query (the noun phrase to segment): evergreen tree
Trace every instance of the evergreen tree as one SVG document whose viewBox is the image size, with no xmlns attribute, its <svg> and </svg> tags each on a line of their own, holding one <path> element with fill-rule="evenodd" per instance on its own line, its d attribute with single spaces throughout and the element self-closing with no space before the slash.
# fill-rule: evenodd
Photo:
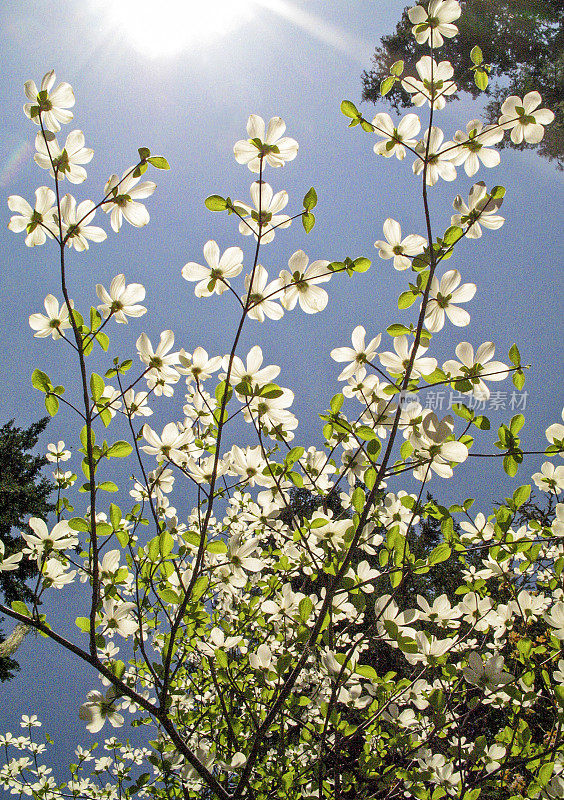
<svg viewBox="0 0 564 800">
<path fill-rule="evenodd" d="M 40 474 L 48 460 L 42 455 L 35 455 L 31 453 L 50 418 L 46 416 L 26 429 L 16 428 L 13 419 L 0 427 L 0 539 L 4 545 L 6 557 L 21 549 L 21 542 L 18 531 L 25 527 L 25 520 L 30 516 L 45 517 L 55 507 L 47 500 L 55 486 Z M 35 562 L 24 558 L 16 570 L 0 572 L 0 594 L 8 604 L 15 600 L 29 600 L 33 596 L 26 582 L 37 573 Z M 8 657 L 0 659 L 0 682 L 11 679 L 15 670 L 19 668 L 17 662 Z"/>
</svg>

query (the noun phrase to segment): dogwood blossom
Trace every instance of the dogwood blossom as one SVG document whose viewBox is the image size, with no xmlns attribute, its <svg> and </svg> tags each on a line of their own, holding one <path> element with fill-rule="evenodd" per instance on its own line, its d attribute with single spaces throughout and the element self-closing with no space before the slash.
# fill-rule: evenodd
<svg viewBox="0 0 564 800">
<path fill-rule="evenodd" d="M 222 361 L 222 356 L 209 357 L 207 351 L 199 345 L 192 354 L 186 353 L 183 348 L 179 352 L 179 364 L 177 367 L 179 373 L 186 376 L 186 380 L 187 384 L 194 380 L 202 382 L 209 378 L 213 372 L 217 371 L 221 367 Z"/>
<path fill-rule="evenodd" d="M 51 70 L 44 75 L 39 91 L 33 80 L 25 81 L 24 88 L 26 96 L 31 102 L 24 105 L 23 110 L 27 117 L 39 125 L 41 120 L 45 128 L 55 132 L 60 130 L 60 123 L 65 124 L 73 120 L 73 113 L 67 110 L 75 105 L 75 99 L 72 88 L 68 83 L 62 82 L 53 90 L 56 78 L 55 71 Z"/>
<path fill-rule="evenodd" d="M 332 359 L 338 362 L 351 362 L 342 371 L 338 377 L 338 380 L 346 380 L 358 372 L 364 365 L 372 360 L 381 341 L 381 333 L 375 337 L 366 345 L 365 341 L 366 331 L 364 327 L 360 325 L 355 327 L 352 333 L 352 348 L 348 347 L 341 347 L 333 349 L 330 354 Z"/>
<path fill-rule="evenodd" d="M 173 366 L 179 363 L 179 352 L 169 353 L 174 344 L 174 332 L 167 330 L 161 333 L 159 343 L 155 351 L 148 337 L 144 332 L 137 340 L 136 345 L 140 360 L 152 369 L 150 370 L 160 378 L 178 380 L 178 373 Z"/>
<path fill-rule="evenodd" d="M 280 367 L 276 365 L 271 365 L 262 367 L 263 359 L 262 349 L 258 345 L 254 345 L 247 355 L 245 365 L 239 356 L 234 356 L 232 361 L 230 374 L 232 383 L 236 385 L 241 383 L 248 384 L 250 388 L 258 388 L 271 382 L 276 379 L 280 372 Z M 223 369 L 227 370 L 229 365 L 230 357 L 226 355 L 223 360 Z M 226 378 L 226 375 L 220 375 L 222 380 Z"/>
<path fill-rule="evenodd" d="M 497 688 L 513 681 L 513 676 L 503 671 L 504 659 L 501 655 L 494 656 L 484 662 L 478 652 L 473 652 L 469 654 L 468 662 L 468 666 L 463 669 L 463 674 L 466 681 L 483 689 L 487 688 L 494 691 Z"/>
<path fill-rule="evenodd" d="M 169 422 L 164 428 L 160 436 L 146 424 L 142 428 L 142 436 L 149 443 L 141 448 L 144 452 L 155 456 L 159 461 L 168 460 L 178 463 L 182 463 L 186 460 L 187 455 L 184 449 L 185 445 L 190 444 L 194 439 L 194 435 L 191 429 L 179 430 L 178 425 L 173 422 Z"/>
<path fill-rule="evenodd" d="M 79 713 L 79 718 L 87 723 L 86 727 L 91 733 L 95 733 L 101 730 L 107 720 L 114 727 L 121 727 L 125 721 L 123 716 L 119 714 L 114 704 L 118 696 L 116 687 L 111 686 L 107 691 L 105 696 L 96 690 L 90 691 L 87 695 L 87 701 L 81 705 Z"/>
<path fill-rule="evenodd" d="M 292 310 L 298 301 L 302 310 L 306 313 L 311 314 L 321 311 L 326 307 L 328 300 L 328 295 L 326 291 L 320 288 L 317 284 L 330 281 L 331 274 L 327 269 L 329 262 L 325 260 L 318 260 L 308 265 L 308 257 L 303 250 L 298 250 L 290 258 L 288 263 L 290 271 L 282 270 L 279 275 L 279 282 L 282 292 L 280 303 L 286 310 Z"/>
<path fill-rule="evenodd" d="M 188 262 L 182 269 L 182 277 L 188 281 L 199 281 L 194 289 L 196 297 L 208 297 L 214 294 L 220 295 L 229 288 L 229 279 L 239 275 L 243 268 L 243 251 L 238 247 L 230 247 L 220 256 L 220 251 L 216 241 L 210 240 L 205 244 L 203 252 L 208 265 L 207 267 L 194 262 Z"/>
<path fill-rule="evenodd" d="M 477 172 L 481 163 L 485 166 L 491 168 L 497 166 L 500 162 L 500 153 L 489 146 L 499 143 L 503 138 L 504 132 L 502 127 L 491 125 L 484 126 L 481 120 L 476 119 L 467 123 L 466 133 L 458 130 L 452 139 L 460 145 L 452 150 L 451 157 L 456 167 L 463 164 L 466 174 L 471 177 Z"/>
<path fill-rule="evenodd" d="M 145 299 L 145 289 L 141 284 L 135 283 L 126 285 L 124 274 L 119 274 L 111 281 L 109 293 L 101 284 L 96 284 L 96 292 L 102 304 L 97 307 L 105 319 L 111 314 L 118 323 L 127 323 L 127 317 L 138 318 L 145 314 L 147 309 L 139 303 Z"/>
<path fill-rule="evenodd" d="M 65 441 L 59 440 L 57 444 L 52 443 L 48 444 L 47 449 L 46 458 L 48 462 L 68 461 L 71 457 L 71 452 L 65 449 Z"/>
<path fill-rule="evenodd" d="M 541 471 L 533 474 L 532 479 L 540 490 L 548 492 L 552 491 L 558 493 L 564 490 L 564 466 L 555 467 L 551 462 L 544 462 L 541 468 Z"/>
<path fill-rule="evenodd" d="M 45 522 L 39 518 L 35 517 L 31 517 L 28 522 L 29 527 L 32 529 L 33 533 L 21 532 L 23 538 L 28 546 L 30 554 L 34 557 L 49 553 L 54 550 L 61 551 L 74 546 L 78 543 L 78 538 L 67 522 L 63 520 L 59 522 L 49 531 Z"/>
<path fill-rule="evenodd" d="M 56 208 L 56 195 L 49 187 L 39 187 L 35 192 L 36 201 L 33 209 L 24 198 L 17 195 L 8 196 L 8 205 L 11 211 L 18 213 L 10 218 L 8 225 L 9 230 L 18 233 L 25 230 L 27 234 L 25 241 L 26 246 L 31 247 L 44 244 L 47 237 L 52 238 L 58 233 L 55 220 Z"/>
<path fill-rule="evenodd" d="M 106 232 L 101 228 L 90 225 L 96 213 L 95 204 L 90 200 L 85 200 L 77 206 L 75 198 L 71 194 L 66 194 L 61 201 L 61 220 L 63 231 L 63 237 L 69 247 L 74 247 L 77 251 L 81 252 L 89 249 L 88 241 L 101 242 L 107 238 Z"/>
<path fill-rule="evenodd" d="M 72 131 L 67 137 L 64 148 L 61 148 L 54 133 L 48 130 L 44 132 L 40 131 L 37 135 L 35 141 L 36 153 L 33 160 L 42 168 L 48 170 L 51 176 L 60 180 L 67 178 L 71 183 L 76 184 L 84 182 L 87 176 L 86 170 L 80 165 L 91 162 L 94 154 L 93 149 L 84 147 L 85 139 L 81 130 Z"/>
<path fill-rule="evenodd" d="M 272 117 L 265 132 L 265 123 L 262 117 L 252 114 L 248 117 L 247 128 L 249 139 L 237 141 L 234 147 L 235 160 L 241 164 L 246 164 L 253 173 L 260 173 L 261 165 L 265 161 L 270 166 L 275 168 L 283 166 L 296 157 L 299 146 L 294 139 L 283 136 L 287 126 L 280 117 Z"/>
<path fill-rule="evenodd" d="M 440 110 L 446 106 L 446 97 L 454 94 L 457 90 L 455 82 L 451 80 L 454 74 L 454 69 L 449 61 L 442 61 L 437 64 L 430 56 L 423 56 L 416 64 L 416 69 L 420 79 L 408 76 L 402 80 L 402 86 L 404 90 L 413 95 L 411 101 L 416 107 L 420 107 L 427 103 L 435 109 Z"/>
<path fill-rule="evenodd" d="M 245 285 L 246 293 L 243 297 L 243 302 L 247 305 L 249 318 L 264 322 L 265 317 L 276 320 L 283 316 L 284 310 L 275 300 L 281 300 L 281 288 L 279 279 L 268 283 L 268 272 L 261 264 L 257 264 L 254 273 L 245 276 Z"/>
<path fill-rule="evenodd" d="M 69 320 L 69 313 L 66 302 L 59 308 L 59 302 L 53 295 L 49 294 L 45 299 L 44 304 L 46 315 L 39 313 L 32 314 L 29 318 L 29 324 L 32 329 L 35 330 L 34 337 L 44 338 L 51 336 L 55 340 L 60 338 L 65 335 L 61 332 L 72 328 L 71 324 Z"/>
<path fill-rule="evenodd" d="M 462 342 L 457 345 L 455 351 L 460 361 L 448 360 L 443 365 L 443 371 L 455 378 L 466 377 L 472 384 L 472 388 L 466 391 L 461 382 L 457 382 L 457 389 L 465 394 L 471 394 L 479 400 L 488 400 L 490 396 L 490 390 L 483 381 L 501 381 L 507 377 L 509 368 L 504 363 L 491 360 L 495 353 L 495 345 L 491 342 L 486 342 L 479 346 L 475 355 L 472 345 L 467 342 Z"/>
<path fill-rule="evenodd" d="M 20 563 L 24 554 L 20 551 L 7 556 L 4 542 L 0 540 L 0 572 L 13 571 L 19 569 Z"/>
<path fill-rule="evenodd" d="M 544 138 L 544 126 L 553 122 L 555 115 L 551 110 L 544 108 L 538 109 L 542 99 L 538 91 L 531 91 L 522 98 L 515 96 L 511 96 L 505 100 L 501 107 L 501 115 L 498 123 L 503 126 L 504 130 L 511 130 L 511 139 L 516 145 L 524 141 L 530 144 L 536 144 Z"/>
<path fill-rule="evenodd" d="M 404 335 L 394 338 L 393 345 L 394 343 L 395 354 L 388 351 L 379 354 L 380 363 L 393 374 L 401 374 L 406 370 L 409 363 L 414 343 L 409 348 L 407 336 Z M 419 345 L 416 352 L 412 367 L 412 377 L 418 377 L 431 374 L 436 369 L 437 363 L 436 359 L 423 356 L 428 348 Z"/>
<path fill-rule="evenodd" d="M 290 217 L 279 213 L 288 203 L 288 194 L 284 190 L 274 194 L 272 187 L 263 181 L 255 181 L 250 188 L 250 193 L 254 208 L 238 200 L 235 206 L 243 211 L 245 218 L 240 221 L 239 230 L 242 235 L 253 235 L 257 241 L 260 235 L 261 244 L 267 244 L 274 239 L 275 229 L 287 228 L 291 223 Z"/>
<path fill-rule="evenodd" d="M 435 126 L 433 126 L 425 132 L 423 140 L 417 145 L 416 150 L 419 157 L 413 164 L 413 172 L 417 175 L 423 172 L 426 164 L 426 184 L 433 187 L 440 177 L 447 181 L 452 181 L 456 179 L 456 170 L 452 160 L 452 142 L 443 142 L 444 135 L 442 130 Z M 427 149 L 427 139 L 429 143 Z"/>
<path fill-rule="evenodd" d="M 396 270 L 402 271 L 410 268 L 413 257 L 422 253 L 428 243 L 425 238 L 416 234 L 410 234 L 403 239 L 401 237 L 401 227 L 399 223 L 389 217 L 383 224 L 383 231 L 387 241 L 379 240 L 375 241 L 375 247 L 379 248 L 379 257 L 383 259 L 388 259 L 393 258 L 393 265 Z"/>
<path fill-rule="evenodd" d="M 450 478 L 453 473 L 450 462 L 461 463 L 468 458 L 468 448 L 461 442 L 452 439 L 454 430 L 454 419 L 449 415 L 440 420 L 435 413 L 431 412 L 423 418 L 420 430 L 410 436 L 409 441 L 414 449 L 414 457 L 423 462 L 413 470 L 413 477 L 418 480 L 428 480 L 430 476 L 430 469 L 443 478 Z"/>
<path fill-rule="evenodd" d="M 443 37 L 452 38 L 457 34 L 458 28 L 452 23 L 461 16 L 461 8 L 457 0 L 430 0 L 427 10 L 421 4 L 408 9 L 408 16 L 413 25 L 412 32 L 418 44 L 423 44 L 429 40 L 430 47 L 437 48 L 442 46 L 444 41 Z"/>
<path fill-rule="evenodd" d="M 376 135 L 383 137 L 383 141 L 374 144 L 374 152 L 387 158 L 395 155 L 398 160 L 403 160 L 406 152 L 406 147 L 414 148 L 417 143 L 417 139 L 412 138 L 420 132 L 421 124 L 418 116 L 412 113 L 408 114 L 401 119 L 397 127 L 395 127 L 389 114 L 381 112 L 374 117 L 372 122 Z"/>
<path fill-rule="evenodd" d="M 473 298 L 477 287 L 472 283 L 467 283 L 460 286 L 461 276 L 457 269 L 446 271 L 440 280 L 434 275 L 432 279 L 425 316 L 425 326 L 431 332 L 440 331 L 444 326 L 445 314 L 454 325 L 460 327 L 468 326 L 471 316 L 464 310 L 453 304 L 467 302 Z"/>
<path fill-rule="evenodd" d="M 141 176 L 134 176 L 134 168 L 130 168 L 123 173 L 121 180 L 116 174 L 111 175 L 104 188 L 104 195 L 109 196 L 108 200 L 101 205 L 103 211 L 110 214 L 110 223 L 112 228 L 116 233 L 120 230 L 124 217 L 133 227 L 144 227 L 150 220 L 149 213 L 143 204 L 138 201 L 153 195 L 157 185 L 152 181 L 139 182 Z"/>
<path fill-rule="evenodd" d="M 451 217 L 451 225 L 466 228 L 466 237 L 472 239 L 480 238 L 482 234 L 481 226 L 494 230 L 500 229 L 506 219 L 497 213 L 503 202 L 502 198 L 492 198 L 487 192 L 485 184 L 481 181 L 473 185 L 469 193 L 468 205 L 465 204 L 460 195 L 457 195 L 453 203 L 453 207 L 458 213 Z"/>
</svg>

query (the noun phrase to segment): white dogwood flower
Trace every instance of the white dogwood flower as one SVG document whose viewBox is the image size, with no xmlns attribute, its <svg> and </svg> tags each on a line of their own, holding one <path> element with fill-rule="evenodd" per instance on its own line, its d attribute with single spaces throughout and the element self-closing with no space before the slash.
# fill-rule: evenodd
<svg viewBox="0 0 564 800">
<path fill-rule="evenodd" d="M 383 259 L 388 259 L 393 258 L 393 265 L 396 270 L 402 271 L 410 268 L 413 257 L 422 253 L 427 245 L 427 241 L 422 236 L 415 234 L 410 234 L 402 239 L 400 223 L 388 217 L 383 224 L 383 230 L 386 240 L 376 240 L 375 247 L 379 248 L 379 257 Z"/>
<path fill-rule="evenodd" d="M 75 198 L 71 194 L 66 194 L 61 201 L 61 218 L 63 230 L 63 236 L 66 241 L 67 246 L 72 247 L 81 252 L 89 249 L 88 241 L 101 242 L 107 238 L 107 234 L 102 228 L 90 225 L 96 213 L 95 204 L 90 200 L 86 200 L 77 205 Z"/>
<path fill-rule="evenodd" d="M 71 324 L 69 320 L 69 312 L 66 303 L 59 307 L 59 302 L 53 295 L 49 294 L 45 299 L 44 304 L 46 315 L 39 313 L 32 314 L 29 318 L 29 324 L 32 329 L 35 330 L 34 337 L 43 338 L 50 336 L 55 340 L 64 336 L 63 331 L 72 328 Z"/>
<path fill-rule="evenodd" d="M 117 690 L 114 686 L 110 686 L 105 696 L 96 690 L 90 691 L 87 695 L 87 701 L 81 705 L 79 713 L 79 718 L 87 723 L 86 727 L 90 732 L 95 733 L 101 730 L 107 720 L 114 727 L 122 727 L 125 721 L 123 716 L 119 714 L 114 704 L 118 695 Z"/>
<path fill-rule="evenodd" d="M 508 366 L 500 361 L 492 361 L 495 351 L 495 345 L 491 342 L 485 342 L 478 347 L 475 356 L 472 345 L 467 342 L 462 342 L 457 345 L 455 351 L 460 361 L 448 360 L 443 365 L 443 371 L 455 378 L 467 378 L 473 385 L 468 391 L 458 380 L 455 387 L 464 394 L 471 394 L 479 400 L 488 400 L 490 396 L 490 390 L 483 381 L 502 381 L 508 376 Z"/>
<path fill-rule="evenodd" d="M 432 277 L 428 303 L 425 315 L 425 327 L 431 332 L 438 332 L 443 328 L 445 320 L 445 314 L 454 325 L 460 327 L 468 326 L 470 319 L 468 312 L 453 304 L 467 302 L 473 298 L 477 287 L 472 283 L 466 283 L 460 286 L 461 276 L 457 269 L 453 269 L 446 272 L 439 281 L 437 277 Z"/>
<path fill-rule="evenodd" d="M 504 132 L 502 127 L 491 125 L 484 126 L 481 120 L 476 119 L 467 123 L 466 134 L 458 129 L 453 138 L 455 143 L 460 145 L 452 150 L 451 157 L 456 167 L 463 164 L 466 174 L 471 177 L 477 172 L 481 163 L 485 166 L 491 168 L 497 166 L 500 162 L 500 153 L 489 146 L 499 143 L 503 138 Z"/>
<path fill-rule="evenodd" d="M 60 82 L 53 91 L 56 78 L 54 70 L 50 70 L 43 78 L 39 90 L 33 80 L 25 81 L 24 88 L 26 96 L 30 102 L 25 104 L 23 110 L 27 117 L 39 125 L 41 120 L 45 128 L 55 132 L 59 131 L 62 124 L 70 122 L 73 118 L 73 113 L 67 110 L 75 105 L 75 100 L 72 88 L 67 82 Z"/>
<path fill-rule="evenodd" d="M 338 362 L 350 362 L 342 371 L 338 377 L 338 380 L 346 380 L 359 371 L 364 365 L 372 360 L 381 341 L 381 333 L 375 337 L 366 345 L 365 341 L 366 331 L 364 327 L 360 325 L 355 327 L 352 333 L 352 347 L 341 347 L 333 349 L 330 354 L 332 359 Z"/>
<path fill-rule="evenodd" d="M 426 103 L 438 110 L 444 109 L 446 102 L 446 97 L 455 93 L 457 89 L 456 84 L 451 80 L 454 74 L 454 69 L 449 61 L 442 61 L 437 64 L 430 56 L 423 56 L 415 65 L 420 79 L 408 76 L 402 80 L 402 87 L 409 93 L 413 95 L 411 99 L 413 104 L 417 107 L 421 107 Z"/>
<path fill-rule="evenodd" d="M 194 289 L 196 297 L 208 297 L 214 294 L 220 295 L 229 288 L 229 279 L 239 275 L 243 268 L 243 251 L 238 247 L 230 247 L 221 255 L 217 243 L 210 239 L 205 245 L 203 250 L 208 266 L 204 266 L 194 262 L 189 262 L 182 268 L 182 277 L 188 281 L 199 281 Z"/>
<path fill-rule="evenodd" d="M 259 173 L 261 168 L 261 160 L 264 166 L 264 161 L 274 168 L 283 166 L 296 157 L 299 146 L 295 140 L 284 136 L 286 125 L 280 117 L 272 117 L 265 132 L 265 123 L 262 117 L 251 113 L 248 119 L 247 126 L 248 140 L 238 140 L 234 146 L 235 160 L 241 164 L 246 164 L 252 172 Z"/>
<path fill-rule="evenodd" d="M 284 310 L 275 300 L 281 300 L 280 280 L 276 279 L 268 284 L 268 272 L 261 264 L 257 264 L 253 274 L 245 275 L 245 285 L 246 293 L 242 298 L 244 303 L 248 305 L 248 317 L 263 322 L 266 317 L 277 320 L 283 316 Z"/>
<path fill-rule="evenodd" d="M 126 285 L 124 274 L 119 274 L 111 281 L 109 293 L 101 284 L 96 284 L 96 291 L 99 299 L 103 301 L 97 308 L 105 319 L 111 314 L 118 323 L 127 323 L 127 317 L 138 318 L 145 314 L 147 309 L 139 303 L 145 299 L 145 289 L 142 284 L 134 283 Z"/>
<path fill-rule="evenodd" d="M 135 176 L 132 167 L 124 172 L 121 179 L 115 174 L 111 175 L 104 188 L 104 196 L 110 195 L 107 201 L 101 205 L 102 210 L 110 214 L 110 223 L 113 230 L 118 233 L 124 219 L 135 227 L 142 227 L 148 224 L 150 219 L 148 211 L 143 204 L 138 201 L 153 195 L 157 185 L 152 181 L 144 181 L 140 183 L 140 176 Z"/>
<path fill-rule="evenodd" d="M 497 213 L 502 204 L 503 198 L 493 199 L 487 192 L 485 183 L 480 181 L 473 185 L 469 193 L 468 206 L 458 194 L 453 203 L 453 207 L 458 213 L 451 217 L 451 225 L 466 228 L 466 237 L 471 239 L 480 238 L 482 234 L 481 225 L 488 229 L 497 230 L 502 226 L 505 219 Z"/>
<path fill-rule="evenodd" d="M 452 38 L 457 34 L 458 28 L 452 23 L 461 16 L 461 8 L 457 0 L 430 0 L 427 10 L 423 5 L 417 5 L 407 10 L 409 18 L 413 25 L 412 32 L 418 44 L 423 44 L 428 41 L 430 46 L 434 48 L 442 47 L 444 41 L 443 37 Z"/>
<path fill-rule="evenodd" d="M 239 228 L 240 233 L 244 235 L 254 235 L 255 239 L 260 238 L 262 245 L 271 242 L 276 234 L 274 229 L 287 228 L 292 222 L 288 215 L 278 213 L 287 205 L 289 197 L 286 191 L 281 191 L 275 194 L 269 184 L 262 181 L 255 181 L 250 188 L 250 193 L 254 208 L 242 202 L 238 201 L 235 206 L 244 212 L 245 218 L 240 221 Z"/>
<path fill-rule="evenodd" d="M 452 141 L 443 142 L 444 135 L 442 130 L 437 127 L 433 126 L 425 132 L 423 140 L 417 145 L 416 150 L 419 156 L 412 166 L 414 174 L 418 175 L 424 171 L 426 162 L 427 167 L 426 174 L 426 183 L 430 186 L 435 185 L 440 177 L 447 181 L 452 181 L 456 179 L 456 170 L 452 158 Z M 427 139 L 429 140 L 428 153 L 427 152 Z"/>
<path fill-rule="evenodd" d="M 302 310 L 306 313 L 311 314 L 321 311 L 326 307 L 328 300 L 328 295 L 326 291 L 320 288 L 317 284 L 330 281 L 331 274 L 327 269 L 329 262 L 325 260 L 318 260 L 308 265 L 308 257 L 303 250 L 298 250 L 290 258 L 288 263 L 290 270 L 282 270 L 279 275 L 279 284 L 283 291 L 280 301 L 282 306 L 288 310 L 292 310 L 298 301 Z"/>
<path fill-rule="evenodd" d="M 397 127 L 395 127 L 389 114 L 380 111 L 373 119 L 372 124 L 374 126 L 376 135 L 382 137 L 384 141 L 378 142 L 374 145 L 374 152 L 387 158 L 395 155 L 398 160 L 403 160 L 406 153 L 406 147 L 414 148 L 418 141 L 412 137 L 417 136 L 421 128 L 421 124 L 417 115 L 412 113 L 408 114 L 401 119 Z"/>
<path fill-rule="evenodd" d="M 498 122 L 506 130 L 511 130 L 511 141 L 517 145 L 524 141 L 530 144 L 535 144 L 541 141 L 544 135 L 544 126 L 549 124 L 554 120 L 555 116 L 551 110 L 544 108 L 538 109 L 542 99 L 538 91 L 531 91 L 522 98 L 515 96 L 508 97 L 501 106 L 501 115 Z"/>
<path fill-rule="evenodd" d="M 87 175 L 86 170 L 80 165 L 91 162 L 94 154 L 93 149 L 84 147 L 85 141 L 82 131 L 78 130 L 72 131 L 67 137 L 64 147 L 61 148 L 54 133 L 47 130 L 38 132 L 35 142 L 36 152 L 34 160 L 41 168 L 49 170 L 50 175 L 54 178 L 56 173 L 57 180 L 67 179 L 74 184 L 85 182 Z"/>
<path fill-rule="evenodd" d="M 381 364 L 393 374 L 401 374 L 407 369 L 410 359 L 414 344 L 414 342 L 409 348 L 407 336 L 404 335 L 394 338 L 393 344 L 394 344 L 395 353 L 389 352 L 380 353 L 379 357 Z M 437 365 L 436 359 L 423 356 L 428 348 L 419 345 L 416 352 L 412 367 L 411 376 L 416 377 L 433 373 Z"/>
<path fill-rule="evenodd" d="M 27 235 L 25 241 L 26 246 L 30 247 L 44 244 L 47 238 L 53 238 L 58 231 L 55 220 L 56 208 L 56 195 L 49 187 L 39 187 L 35 192 L 36 201 L 34 209 L 24 198 L 17 195 L 8 196 L 8 205 L 11 211 L 16 212 L 16 215 L 12 216 L 8 224 L 9 230 L 18 233 L 25 230 Z"/>
</svg>

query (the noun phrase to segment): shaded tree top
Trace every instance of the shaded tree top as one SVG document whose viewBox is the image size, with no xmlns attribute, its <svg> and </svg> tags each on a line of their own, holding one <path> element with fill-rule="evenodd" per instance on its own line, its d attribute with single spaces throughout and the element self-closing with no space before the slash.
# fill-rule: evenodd
<svg viewBox="0 0 564 800">
<path fill-rule="evenodd" d="M 436 60 L 448 60 L 454 63 L 470 63 L 469 52 L 475 44 L 481 48 L 485 63 L 491 65 L 490 83 L 485 93 L 491 98 L 484 112 L 489 122 L 497 120 L 503 99 L 512 93 L 521 96 L 535 89 L 542 95 L 544 105 L 552 109 L 557 118 L 547 130 L 538 150 L 539 154 L 555 162 L 559 170 L 564 168 L 564 3 L 560 0 L 460 0 L 464 13 L 456 23 L 460 33 L 453 39 L 445 39 L 444 45 L 436 51 Z M 406 8 L 394 33 L 384 36 L 374 54 L 372 68 L 362 73 L 363 99 L 374 103 L 381 100 L 380 83 L 388 75 L 390 65 L 400 59 L 404 59 L 407 72 L 413 72 L 420 53 L 411 32 L 412 25 L 408 17 Z M 386 98 L 396 110 L 411 108 L 410 97 L 398 82 Z M 476 97 L 479 92 L 471 71 L 456 79 L 459 89 Z M 506 138 L 501 145 L 521 149 L 531 147 L 526 144 L 516 145 Z"/>
</svg>

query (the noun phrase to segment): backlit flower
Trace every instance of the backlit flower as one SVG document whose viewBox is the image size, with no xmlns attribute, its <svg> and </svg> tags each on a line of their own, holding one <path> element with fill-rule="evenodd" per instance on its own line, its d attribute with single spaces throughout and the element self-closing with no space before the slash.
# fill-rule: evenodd
<svg viewBox="0 0 564 800">
<path fill-rule="evenodd" d="M 265 122 L 260 116 L 252 114 L 248 117 L 247 128 L 249 139 L 236 142 L 234 149 L 235 157 L 238 163 L 247 165 L 252 172 L 259 173 L 261 166 L 261 160 L 264 166 L 264 160 L 270 167 L 281 167 L 287 162 L 292 160 L 296 157 L 299 145 L 294 139 L 282 136 L 287 128 L 281 117 L 272 117 L 265 132 Z"/>
</svg>

